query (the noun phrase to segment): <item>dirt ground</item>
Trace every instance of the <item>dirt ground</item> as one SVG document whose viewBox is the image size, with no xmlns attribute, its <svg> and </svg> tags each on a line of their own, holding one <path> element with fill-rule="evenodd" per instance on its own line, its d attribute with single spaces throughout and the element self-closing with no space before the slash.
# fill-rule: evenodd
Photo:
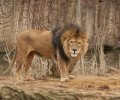
<svg viewBox="0 0 120 100">
<path fill-rule="evenodd" d="M 48 78 L 44 80 L 23 81 L 16 81 L 10 78 L 4 77 L 0 77 L 0 96 L 1 96 L 0 98 L 5 98 L 2 100 L 9 100 L 11 99 L 6 99 L 7 95 L 10 95 L 10 93 L 6 93 L 5 91 L 9 91 L 13 92 L 18 91 L 17 93 L 22 93 L 20 91 L 24 91 L 24 94 L 32 94 L 31 100 L 116 100 L 120 100 L 120 76 L 118 75 L 116 75 L 112 77 L 108 77 L 90 76 L 79 76 L 74 79 L 73 79 L 68 82 L 60 82 L 60 79 L 50 78 Z M 29 100 L 31 99 L 20 99 L 19 97 L 19 100 Z M 38 96 L 37 94 L 37 98 L 39 99 L 35 99 L 36 97 L 36 93 L 40 95 Z M 14 99 L 12 100 L 16 100 L 18 99 Z M 1 91 L 4 91 L 4 93 L 2 92 Z M 43 97 L 42 98 L 42 99 L 39 98 Z"/>
</svg>

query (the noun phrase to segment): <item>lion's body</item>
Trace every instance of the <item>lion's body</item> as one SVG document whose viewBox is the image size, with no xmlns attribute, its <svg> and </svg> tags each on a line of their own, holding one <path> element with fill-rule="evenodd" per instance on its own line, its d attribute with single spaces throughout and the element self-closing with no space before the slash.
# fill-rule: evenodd
<svg viewBox="0 0 120 100">
<path fill-rule="evenodd" d="M 35 30 L 33 29 L 25 31 L 19 34 L 17 38 L 16 54 L 15 58 L 16 64 L 17 71 L 16 69 L 17 74 L 17 78 L 21 77 L 20 76 L 20 70 L 23 65 L 25 68 L 25 73 L 26 79 L 28 75 L 27 74 L 28 70 L 33 58 L 35 53 L 39 53 L 41 57 L 50 58 L 55 58 L 57 62 L 60 72 L 61 77 L 61 81 L 67 81 L 69 78 L 69 71 L 68 73 L 69 67 L 71 64 L 69 63 L 72 63 L 73 66 L 79 58 L 80 60 L 80 57 L 85 55 L 86 52 L 88 47 L 87 42 L 87 38 L 86 34 L 81 32 L 77 26 L 72 25 L 61 29 L 63 28 L 59 28 L 52 31 L 42 30 Z"/>
<path fill-rule="evenodd" d="M 53 56 L 54 50 L 52 43 L 52 35 L 51 31 L 43 30 L 38 30 L 30 29 L 32 30 L 28 30 L 23 32 L 18 35 L 17 42 L 17 52 L 19 52 L 15 54 L 19 54 L 21 51 L 22 55 L 23 56 L 28 56 L 32 51 L 37 52 L 42 56 L 47 58 L 51 58 Z"/>
</svg>

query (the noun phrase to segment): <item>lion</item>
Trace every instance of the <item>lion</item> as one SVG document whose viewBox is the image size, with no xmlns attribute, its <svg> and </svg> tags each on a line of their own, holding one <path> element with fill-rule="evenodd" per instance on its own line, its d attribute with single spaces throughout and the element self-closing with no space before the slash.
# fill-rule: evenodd
<svg viewBox="0 0 120 100">
<path fill-rule="evenodd" d="M 32 29 L 24 31 L 19 34 L 18 35 L 16 41 L 16 53 L 13 61 L 11 65 L 12 66 L 16 61 L 16 79 L 20 80 L 20 71 L 22 67 L 23 66 L 25 70 L 25 80 L 29 79 L 28 70 L 30 66 L 34 56 L 37 53 L 42 57 L 49 59 L 55 59 L 57 63 L 60 73 L 61 81 L 67 81 L 69 80 L 71 75 L 69 75 L 71 65 L 73 66 L 77 61 L 78 60 L 86 54 L 88 47 L 88 38 L 87 33 L 81 31 L 79 26 L 72 24 L 71 25 L 67 25 L 63 27 L 57 27 L 52 30 L 53 31 L 43 30 L 38 30 Z"/>
</svg>

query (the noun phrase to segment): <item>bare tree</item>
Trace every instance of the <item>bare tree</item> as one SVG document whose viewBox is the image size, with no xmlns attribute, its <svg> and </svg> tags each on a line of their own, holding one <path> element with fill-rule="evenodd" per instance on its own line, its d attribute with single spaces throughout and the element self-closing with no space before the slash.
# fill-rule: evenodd
<svg viewBox="0 0 120 100">
<path fill-rule="evenodd" d="M 46 29 L 51 30 L 54 26 L 58 25 L 62 25 L 70 23 L 76 23 L 80 25 L 82 29 L 89 33 L 90 49 L 95 49 L 98 45 L 100 50 L 102 44 L 103 48 L 105 44 L 115 47 L 119 47 L 120 39 L 119 40 L 120 34 L 119 35 L 120 27 L 120 1 L 118 0 L 0 0 L 0 51 L 2 52 L 6 51 L 7 52 L 7 56 L 10 62 L 9 54 L 10 56 L 11 51 L 15 49 L 16 34 L 17 34 L 21 31 L 31 28 L 38 29 Z M 55 76 L 54 70 L 58 70 L 50 63 L 52 62 L 42 59 L 38 60 L 43 62 L 38 62 L 35 57 L 35 61 L 38 65 L 38 67 L 42 66 L 42 63 L 46 63 L 43 68 L 47 68 L 47 66 L 52 66 L 53 70 L 52 70 Z M 38 56 L 37 59 L 39 59 Z"/>
</svg>

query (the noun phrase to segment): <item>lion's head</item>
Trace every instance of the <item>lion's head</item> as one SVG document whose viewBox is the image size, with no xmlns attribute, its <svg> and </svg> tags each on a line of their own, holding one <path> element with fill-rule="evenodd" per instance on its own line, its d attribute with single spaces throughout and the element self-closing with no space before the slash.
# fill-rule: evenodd
<svg viewBox="0 0 120 100">
<path fill-rule="evenodd" d="M 83 48 L 84 43 L 82 39 L 83 38 L 77 37 L 79 38 L 75 37 L 70 38 L 68 41 L 67 41 L 63 43 L 63 46 L 66 53 L 67 54 L 72 57 L 76 57 L 80 54 L 81 50 L 82 46 Z M 66 48 L 66 49 L 65 50 L 65 48 Z"/>
<path fill-rule="evenodd" d="M 70 60 L 68 59 L 72 57 L 77 57 L 81 55 L 85 55 L 83 53 L 87 51 L 86 49 L 88 48 L 87 39 L 88 41 L 87 34 L 81 31 L 79 26 L 75 25 L 71 24 L 73 25 L 66 26 L 63 28 L 57 28 L 57 30 L 55 30 L 52 32 L 56 34 L 54 34 L 53 43 L 56 48 L 58 48 L 59 51 L 62 58 L 66 60 Z"/>
</svg>

